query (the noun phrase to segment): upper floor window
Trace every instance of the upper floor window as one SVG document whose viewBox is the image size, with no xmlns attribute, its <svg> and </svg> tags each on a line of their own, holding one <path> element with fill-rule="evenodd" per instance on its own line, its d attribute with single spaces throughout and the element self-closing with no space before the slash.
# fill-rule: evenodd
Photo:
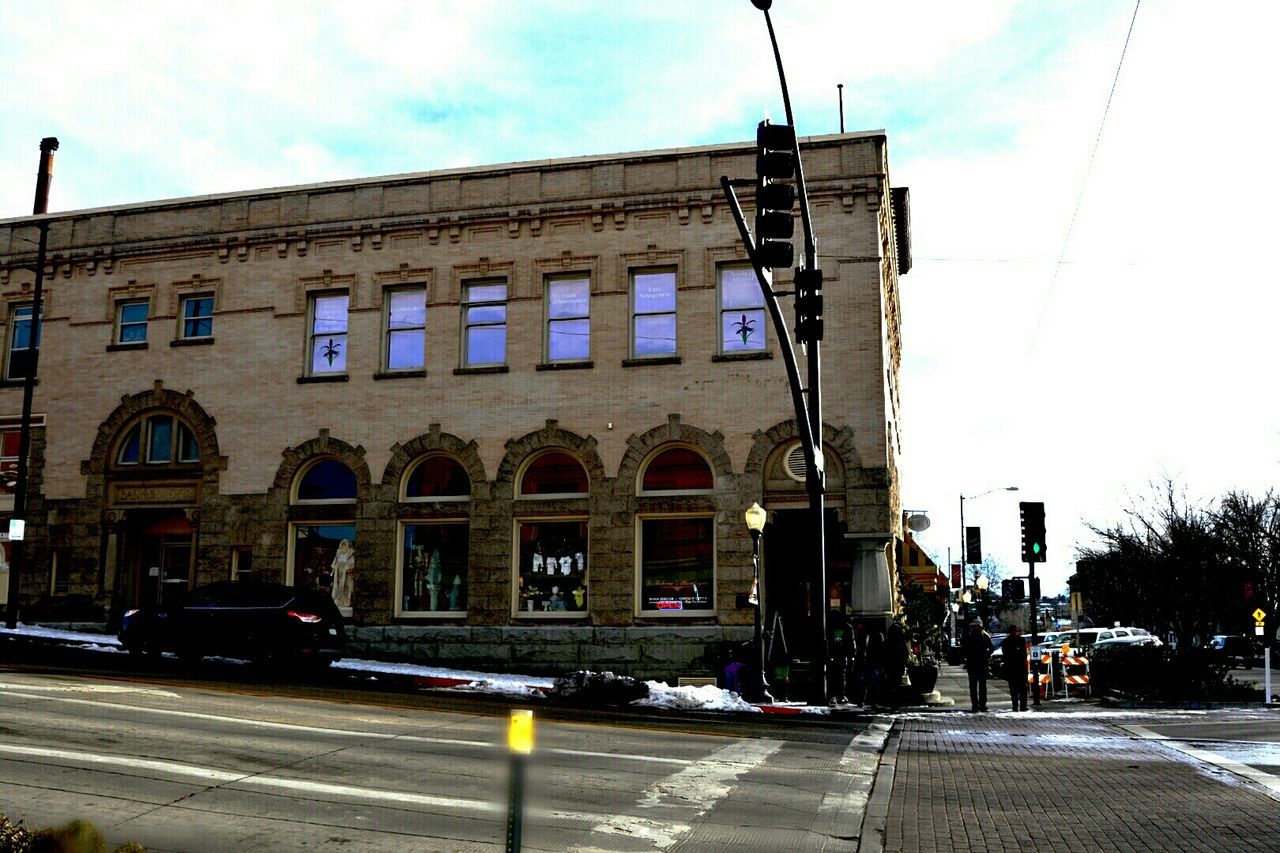
<svg viewBox="0 0 1280 853">
<path fill-rule="evenodd" d="M 32 323 L 33 307 L 31 303 L 13 305 L 10 318 L 9 340 L 5 376 L 9 380 L 23 379 L 27 376 L 40 344 L 40 324 L 36 324 L 34 332 Z"/>
<path fill-rule="evenodd" d="M 507 284 L 487 282 L 464 285 L 463 302 L 463 366 L 505 365 L 506 354 L 507 310 Z"/>
<path fill-rule="evenodd" d="M 188 294 L 180 297 L 180 315 L 181 319 L 180 338 L 186 340 L 206 338 L 213 337 L 213 296 L 209 294 Z"/>
<path fill-rule="evenodd" d="M 719 307 L 720 347 L 721 353 L 753 352 L 764 351 L 766 344 L 766 321 L 763 295 L 753 269 L 749 267 L 724 267 L 719 270 Z"/>
<path fill-rule="evenodd" d="M 547 280 L 547 361 L 587 361 L 590 356 L 590 322 L 589 318 L 590 280 L 584 277 L 577 278 L 556 278 Z"/>
<path fill-rule="evenodd" d="M 311 301 L 310 326 L 309 368 L 312 375 L 346 373 L 347 365 L 348 293 L 313 296 Z"/>
<path fill-rule="evenodd" d="M 671 447 L 660 451 L 649 460 L 642 471 L 640 489 L 641 493 L 707 491 L 714 489 L 714 478 L 710 465 L 700 453 L 688 447 Z"/>
<path fill-rule="evenodd" d="M 676 354 L 676 275 L 674 270 L 632 273 L 632 356 L 638 358 L 672 355 Z"/>
<path fill-rule="evenodd" d="M 462 465 L 452 457 L 441 454 L 435 454 L 426 457 L 412 468 L 405 481 L 404 499 L 409 500 L 469 499 L 471 492 L 471 484 L 470 479 Z"/>
<path fill-rule="evenodd" d="M 527 466 L 520 480 L 518 495 L 523 496 L 585 496 L 589 489 L 589 481 L 585 470 L 579 461 L 567 452 L 560 450 L 551 450 L 536 456 Z"/>
<path fill-rule="evenodd" d="M 424 367 L 425 349 L 426 292 L 423 288 L 388 290 L 386 301 L 385 369 L 389 371 L 402 370 L 419 370 Z"/>
<path fill-rule="evenodd" d="M 116 343 L 121 344 L 138 344 L 145 343 L 147 339 L 147 322 L 149 310 L 149 302 L 145 300 L 131 300 L 118 303 L 117 310 Z"/>
<path fill-rule="evenodd" d="M 307 467 L 297 481 L 296 494 L 296 502 L 347 502 L 356 500 L 356 479 L 351 469 L 339 460 L 332 458 L 322 458 Z"/>
<path fill-rule="evenodd" d="M 189 463 L 199 462 L 199 447 L 193 430 L 182 420 L 170 414 L 154 414 L 141 419 L 127 430 L 118 447 L 116 465 Z"/>
</svg>

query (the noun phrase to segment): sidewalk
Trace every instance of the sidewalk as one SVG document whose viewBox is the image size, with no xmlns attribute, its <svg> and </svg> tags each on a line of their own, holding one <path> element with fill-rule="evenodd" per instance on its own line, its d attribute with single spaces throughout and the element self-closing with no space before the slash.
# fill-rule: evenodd
<svg viewBox="0 0 1280 853">
<path fill-rule="evenodd" d="M 1274 798 L 1121 728 L 1114 713 L 1084 702 L 1047 702 L 1027 713 L 1011 713 L 1002 681 L 989 684 L 989 713 L 970 713 L 964 671 L 947 666 L 939 680 L 939 691 L 956 699 L 958 709 L 947 713 L 920 711 L 899 715 L 881 760 L 858 851 L 945 853 L 1036 851 L 1239 851 L 1280 849 L 1280 830 Z"/>
</svg>

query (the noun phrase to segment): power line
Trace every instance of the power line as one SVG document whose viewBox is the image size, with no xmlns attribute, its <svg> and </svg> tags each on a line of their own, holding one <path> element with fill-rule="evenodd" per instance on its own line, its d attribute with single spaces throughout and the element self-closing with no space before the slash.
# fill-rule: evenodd
<svg viewBox="0 0 1280 853">
<path fill-rule="evenodd" d="M 1105 125 L 1134 29 L 1141 0 L 1136 0 L 1134 9 L 1104 109 L 1073 210 L 1057 261 L 1054 266 L 1049 285 L 1042 302 L 1041 308 L 1028 350 L 1028 363 L 1035 352 L 1044 322 L 1060 271 L 1066 262 L 1065 256 L 1100 145 Z"/>
</svg>

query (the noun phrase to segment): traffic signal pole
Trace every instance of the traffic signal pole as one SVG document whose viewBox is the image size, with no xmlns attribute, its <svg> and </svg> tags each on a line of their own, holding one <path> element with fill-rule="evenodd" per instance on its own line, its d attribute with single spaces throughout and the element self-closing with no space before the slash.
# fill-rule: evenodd
<svg viewBox="0 0 1280 853">
<path fill-rule="evenodd" d="M 1031 667 L 1033 694 L 1033 705 L 1038 707 L 1041 703 L 1040 690 L 1040 655 L 1034 652 L 1035 647 L 1039 645 L 1038 621 L 1039 586 L 1036 581 L 1035 574 L 1035 562 L 1028 562 L 1029 586 L 1028 595 L 1030 615 L 1031 645 L 1033 652 L 1031 656 Z"/>
<path fill-rule="evenodd" d="M 733 187 L 748 182 L 720 179 L 774 325 L 787 372 L 807 469 L 805 482 L 811 516 L 809 530 L 813 570 L 808 573 L 810 584 L 806 597 L 809 611 L 811 667 L 807 698 L 811 705 L 826 705 L 830 698 L 827 670 L 829 654 L 827 630 L 827 597 L 825 563 L 825 493 L 820 341 L 823 335 L 822 316 L 822 272 L 816 266 L 816 246 L 792 108 L 777 40 L 769 13 L 772 0 L 750 0 L 764 15 L 779 76 L 787 126 L 772 126 L 763 121 L 757 131 L 756 230 L 759 243 L 752 239 Z M 805 348 L 808 387 L 802 386 L 790 335 L 765 268 L 791 266 L 790 198 L 783 214 L 773 179 L 793 177 L 799 204 L 804 240 L 803 264 L 795 269 L 797 321 L 796 336 Z M 789 131 L 790 163 L 781 162 L 778 140 L 784 139 Z M 774 174 L 774 166 L 786 166 L 785 173 Z"/>
</svg>

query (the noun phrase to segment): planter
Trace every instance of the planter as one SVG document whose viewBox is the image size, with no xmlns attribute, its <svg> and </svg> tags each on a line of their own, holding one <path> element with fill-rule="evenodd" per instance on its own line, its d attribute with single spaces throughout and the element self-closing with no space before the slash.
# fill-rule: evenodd
<svg viewBox="0 0 1280 853">
<path fill-rule="evenodd" d="M 931 693 L 935 687 L 939 672 L 937 664 L 925 664 L 921 665 L 908 666 L 907 670 L 913 690 L 921 694 Z"/>
</svg>

